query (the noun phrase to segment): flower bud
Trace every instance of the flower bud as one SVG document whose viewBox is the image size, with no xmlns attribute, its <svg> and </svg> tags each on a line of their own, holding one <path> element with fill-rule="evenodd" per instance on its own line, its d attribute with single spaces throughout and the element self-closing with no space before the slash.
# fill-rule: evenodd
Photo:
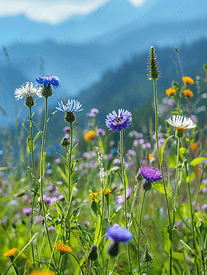
<svg viewBox="0 0 207 275">
<path fill-rule="evenodd" d="M 207 64 L 204 64 L 203 67 L 206 72 L 207 70 Z"/>
<path fill-rule="evenodd" d="M 65 115 L 65 121 L 70 123 L 74 122 L 76 118 L 74 112 L 66 112 Z"/>
<path fill-rule="evenodd" d="M 97 260 L 98 256 L 97 250 L 97 246 L 95 245 L 94 244 L 91 248 L 91 250 L 89 254 L 89 260 L 93 261 Z"/>
<path fill-rule="evenodd" d="M 25 98 L 25 106 L 30 107 L 34 106 L 35 104 L 33 96 L 28 96 L 26 97 Z"/>
<path fill-rule="evenodd" d="M 151 182 L 146 181 L 145 183 L 144 181 L 143 188 L 143 189 L 147 191 L 151 189 L 152 185 Z"/>
<path fill-rule="evenodd" d="M 70 145 L 70 141 L 66 138 L 64 137 L 62 140 L 60 145 L 63 147 L 66 147 Z"/>
<path fill-rule="evenodd" d="M 110 256 L 116 257 L 118 255 L 119 249 L 119 242 L 117 241 L 113 241 L 111 245 L 109 247 L 108 252 Z"/>
<path fill-rule="evenodd" d="M 45 96 L 43 97 L 48 98 L 52 96 L 53 95 L 51 85 L 49 84 L 48 86 L 44 85 L 42 92 L 42 96 Z"/>
</svg>

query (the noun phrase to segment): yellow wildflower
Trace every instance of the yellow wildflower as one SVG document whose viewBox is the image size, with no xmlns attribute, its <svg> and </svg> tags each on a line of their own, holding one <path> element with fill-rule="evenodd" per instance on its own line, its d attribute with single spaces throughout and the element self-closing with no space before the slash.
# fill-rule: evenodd
<svg viewBox="0 0 207 275">
<path fill-rule="evenodd" d="M 173 88 L 170 88 L 166 90 L 166 94 L 169 96 L 173 96 L 176 92 L 177 91 Z"/>
<path fill-rule="evenodd" d="M 92 140 L 95 136 L 95 132 L 94 131 L 90 131 L 84 135 L 84 140 L 87 142 Z"/>
<path fill-rule="evenodd" d="M 102 194 L 104 193 L 105 188 L 104 188 L 100 190 L 99 193 Z"/>
<path fill-rule="evenodd" d="M 93 198 L 97 199 L 98 193 L 90 193 L 89 195 L 93 200 Z"/>
<path fill-rule="evenodd" d="M 154 156 L 154 154 L 148 154 L 147 156 L 149 160 L 153 158 Z"/>
<path fill-rule="evenodd" d="M 189 85 L 194 84 L 194 80 L 192 78 L 185 76 L 187 77 L 182 77 L 182 79 L 185 84 L 185 85 Z"/>
<path fill-rule="evenodd" d="M 196 150 L 198 147 L 198 143 L 192 143 L 190 146 L 190 150 Z"/>
<path fill-rule="evenodd" d="M 72 249 L 68 246 L 60 243 L 56 243 L 58 244 L 55 244 L 55 246 L 60 252 L 64 253 L 69 252 L 67 253 L 72 253 Z"/>
<path fill-rule="evenodd" d="M 7 257 L 11 258 L 14 257 L 15 253 L 20 250 L 16 249 L 18 248 L 13 248 L 9 250 L 2 256 Z"/>
<path fill-rule="evenodd" d="M 111 194 L 113 192 L 109 189 L 107 189 L 105 195 L 106 196 Z"/>
<path fill-rule="evenodd" d="M 182 92 L 186 95 L 185 96 L 189 98 L 194 96 L 193 92 L 189 89 L 186 89 Z"/>
<path fill-rule="evenodd" d="M 54 272 L 50 270 L 46 271 L 35 270 L 31 273 L 29 274 L 32 275 L 55 275 L 55 273 Z"/>
</svg>

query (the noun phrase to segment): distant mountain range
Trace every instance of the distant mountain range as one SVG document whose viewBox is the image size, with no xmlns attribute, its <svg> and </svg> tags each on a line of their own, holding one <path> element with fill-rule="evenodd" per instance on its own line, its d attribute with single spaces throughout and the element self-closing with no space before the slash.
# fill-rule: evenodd
<svg viewBox="0 0 207 275">
<path fill-rule="evenodd" d="M 61 86 L 56 90 L 50 102 L 55 106 L 58 101 L 64 98 L 77 98 L 81 91 L 90 90 L 94 83 L 100 83 L 104 74 L 112 74 L 131 61 L 135 57 L 139 58 L 142 54 L 147 55 L 151 45 L 164 49 L 169 46 L 173 50 L 173 46 L 190 45 L 194 42 L 207 37 L 207 19 L 205 15 L 207 5 L 205 1 L 192 1 L 184 2 L 176 0 L 172 2 L 152 0 L 148 1 L 142 6 L 138 8 L 133 7 L 127 0 L 111 0 L 94 12 L 88 15 L 73 17 L 56 26 L 30 21 L 23 15 L 11 18 L 0 18 L 0 25 L 5 26 L 1 30 L 2 36 L 11 34 L 16 29 L 21 29 L 21 34 L 13 44 L 0 51 L 0 88 L 2 92 L 0 106 L 4 108 L 7 113 L 7 117 L 0 114 L 0 124 L 9 125 L 14 124 L 15 107 L 20 118 L 25 117 L 26 109 L 21 101 L 15 101 L 14 92 L 23 83 L 27 81 L 35 82 L 35 77 L 41 73 L 51 73 L 58 76 L 61 80 Z M 44 42 L 29 43 L 30 38 L 37 36 L 41 38 L 44 34 L 45 40 Z M 145 60 L 141 58 L 144 62 L 136 65 L 139 72 L 145 74 L 144 69 L 146 65 Z M 187 63 L 190 56 L 184 50 L 183 57 Z M 34 107 L 35 112 L 40 112 L 39 107 Z M 206 49 L 203 49 L 202 55 L 206 55 Z M 162 58 L 162 50 L 159 57 Z M 52 35 L 53 40 L 49 39 Z M 55 42 L 59 38 L 59 42 Z"/>
</svg>

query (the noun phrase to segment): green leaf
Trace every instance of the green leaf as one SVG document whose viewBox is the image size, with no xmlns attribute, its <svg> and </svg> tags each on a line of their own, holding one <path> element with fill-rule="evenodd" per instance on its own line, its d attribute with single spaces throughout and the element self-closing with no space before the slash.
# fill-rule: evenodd
<svg viewBox="0 0 207 275">
<path fill-rule="evenodd" d="M 164 229 L 164 238 L 165 242 L 164 249 L 165 253 L 170 254 L 171 244 L 170 236 L 169 231 L 169 226 L 166 226 Z"/>
<path fill-rule="evenodd" d="M 195 166 L 201 163 L 202 161 L 207 160 L 207 158 L 201 157 L 197 157 L 199 158 L 196 158 L 192 161 L 191 161 L 190 165 L 193 166 Z"/>
<path fill-rule="evenodd" d="M 195 173 L 193 170 L 190 175 L 191 176 L 187 176 L 186 179 L 187 184 L 188 183 L 192 181 L 192 179 L 193 181 L 195 177 Z"/>
<path fill-rule="evenodd" d="M 155 183 L 157 184 L 153 184 L 152 187 L 152 188 L 156 190 L 162 194 L 165 194 L 163 184 L 159 183 Z"/>
<path fill-rule="evenodd" d="M 124 175 L 125 185 L 127 189 L 128 187 L 128 179 L 126 173 L 126 169 L 127 171 L 128 165 L 125 169 Z"/>
<path fill-rule="evenodd" d="M 61 166 L 57 166 L 57 169 L 62 178 L 64 179 L 65 183 L 69 182 L 68 181 L 68 179 L 66 175 L 60 167 Z"/>
<path fill-rule="evenodd" d="M 161 148 L 160 155 L 160 162 L 162 166 L 163 159 L 163 155 L 165 146 L 168 140 L 174 136 L 173 134 L 172 136 L 168 137 L 164 142 Z"/>
<path fill-rule="evenodd" d="M 38 132 L 35 137 L 33 141 L 33 145 L 35 142 L 41 134 L 41 132 Z"/>
<path fill-rule="evenodd" d="M 16 168 L 14 167 L 0 167 L 0 171 L 6 170 L 10 170 L 11 168 L 11 170 Z"/>
<path fill-rule="evenodd" d="M 180 148 L 179 149 L 179 155 L 182 161 L 183 161 L 185 156 L 186 150 L 186 148 L 182 147 Z"/>
<path fill-rule="evenodd" d="M 97 217 L 97 221 L 95 225 L 94 224 L 94 228 L 97 230 L 95 232 L 94 245 L 98 246 L 100 242 L 101 238 L 101 234 L 102 235 L 100 231 L 101 231 L 101 217 L 99 214 Z"/>
<path fill-rule="evenodd" d="M 29 136 L 30 134 L 30 133 L 24 124 L 25 123 L 22 123 L 23 127 L 24 127 L 28 134 Z"/>
<path fill-rule="evenodd" d="M 191 251 L 200 261 L 204 263 L 201 258 L 197 255 L 194 249 L 193 249 L 182 240 L 179 241 L 183 244 L 184 248 L 185 247 Z"/>
<path fill-rule="evenodd" d="M 28 136 L 27 139 L 27 143 L 29 151 L 32 152 L 32 141 L 31 136 Z"/>
<path fill-rule="evenodd" d="M 170 168 L 175 169 L 176 168 L 177 158 L 176 154 L 170 154 L 167 160 L 167 166 Z"/>
<path fill-rule="evenodd" d="M 173 252 L 172 255 L 173 258 L 177 260 L 184 261 L 185 261 L 183 253 L 175 252 Z"/>
<path fill-rule="evenodd" d="M 62 186 L 57 184 L 56 182 L 52 182 L 61 192 L 63 194 L 66 201 L 68 204 L 68 201 L 66 193 Z"/>
<path fill-rule="evenodd" d="M 45 169 L 45 164 L 46 152 L 43 153 L 42 162 L 42 175 L 44 175 Z"/>
<path fill-rule="evenodd" d="M 183 219 L 188 218 L 190 219 L 191 218 L 189 204 L 186 203 L 182 203 L 179 207 L 178 209 L 180 214 L 183 218 Z"/>
<path fill-rule="evenodd" d="M 47 122 L 48 123 L 51 118 L 57 111 L 58 110 L 55 111 L 48 117 Z"/>
<path fill-rule="evenodd" d="M 202 184 L 201 186 L 200 184 L 199 192 L 205 187 L 207 187 L 207 184 Z"/>
</svg>

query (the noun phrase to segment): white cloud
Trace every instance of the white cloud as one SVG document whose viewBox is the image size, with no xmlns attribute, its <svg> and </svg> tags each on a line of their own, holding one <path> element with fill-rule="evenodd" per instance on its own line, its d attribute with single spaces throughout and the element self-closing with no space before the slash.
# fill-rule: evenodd
<svg viewBox="0 0 207 275">
<path fill-rule="evenodd" d="M 85 14 L 92 12 L 110 0 L 85 0 L 79 1 L 81 0 L 72 1 L 70 0 L 48 1 L 20 0 L 21 1 L 15 0 L 8 0 L 6 1 L 0 2 L 0 17 L 5 16 L 15 16 L 19 14 L 24 14 L 32 20 L 42 22 L 46 22 L 51 24 L 55 24 L 59 23 L 68 18 L 72 15 Z"/>
<path fill-rule="evenodd" d="M 130 3 L 136 7 L 142 6 L 144 3 L 148 1 L 149 0 L 129 0 L 129 2 L 132 2 Z"/>
</svg>

